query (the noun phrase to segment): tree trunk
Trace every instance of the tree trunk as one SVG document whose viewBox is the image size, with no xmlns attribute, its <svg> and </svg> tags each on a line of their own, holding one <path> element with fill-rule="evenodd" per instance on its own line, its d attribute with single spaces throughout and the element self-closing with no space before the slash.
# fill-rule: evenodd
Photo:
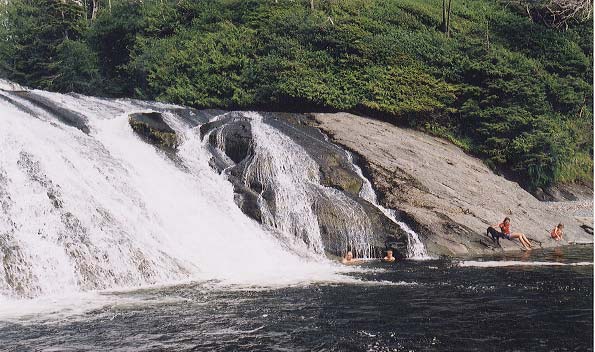
<svg viewBox="0 0 595 352">
<path fill-rule="evenodd" d="M 449 38 L 450 36 L 450 26 L 451 8 L 451 1 L 453 0 L 448 0 L 447 20 L 446 33 Z"/>
<path fill-rule="evenodd" d="M 87 0 L 83 0 L 83 4 L 84 14 L 85 21 L 88 21 L 88 5 Z"/>
<path fill-rule="evenodd" d="M 310 6 L 312 11 L 314 11 L 315 7 L 314 6 L 314 0 L 310 0 Z"/>
<path fill-rule="evenodd" d="M 446 33 L 447 29 L 446 10 L 446 0 L 442 0 L 442 22 L 440 26 L 440 30 L 444 33 Z"/>
<path fill-rule="evenodd" d="M 489 53 L 490 49 L 490 45 L 489 28 L 489 19 L 486 19 L 486 40 L 487 50 Z"/>
<path fill-rule="evenodd" d="M 66 22 L 66 19 L 64 11 L 65 1 L 63 0 L 61 1 L 60 2 L 60 12 L 62 20 L 62 24 Z M 63 34 L 64 36 L 64 40 L 68 40 L 69 39 L 68 35 L 68 31 L 66 26 L 65 26 Z"/>
<path fill-rule="evenodd" d="M 100 4 L 100 0 L 92 0 L 93 9 L 92 10 L 91 20 L 94 21 L 96 18 L 99 8 Z"/>
</svg>

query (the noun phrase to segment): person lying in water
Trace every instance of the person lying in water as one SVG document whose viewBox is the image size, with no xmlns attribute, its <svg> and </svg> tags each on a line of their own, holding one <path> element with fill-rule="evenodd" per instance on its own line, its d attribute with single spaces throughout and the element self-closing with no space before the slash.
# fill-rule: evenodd
<svg viewBox="0 0 595 352">
<path fill-rule="evenodd" d="M 353 257 L 353 253 L 350 251 L 348 251 L 341 261 L 344 264 L 357 264 L 363 262 L 360 260 L 356 259 Z"/>
<path fill-rule="evenodd" d="M 518 239 L 524 249 L 528 250 L 532 249 L 532 245 L 526 236 L 522 233 L 512 233 L 511 228 L 511 221 L 509 217 L 506 217 L 503 222 L 497 225 L 492 225 L 491 228 L 494 229 L 499 228 L 501 233 L 503 237 L 509 240 Z"/>
<path fill-rule="evenodd" d="M 386 251 L 386 255 L 383 259 L 383 261 L 388 262 L 393 262 L 395 261 L 395 257 L 393 255 L 393 251 L 389 249 L 389 250 Z"/>
<path fill-rule="evenodd" d="M 564 225 L 561 223 L 560 223 L 550 232 L 551 236 L 554 240 L 558 241 L 562 240 Z"/>
</svg>

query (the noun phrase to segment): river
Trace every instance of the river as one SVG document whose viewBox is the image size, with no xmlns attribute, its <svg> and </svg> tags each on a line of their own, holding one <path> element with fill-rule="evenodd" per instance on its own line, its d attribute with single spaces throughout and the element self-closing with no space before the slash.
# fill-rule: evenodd
<svg viewBox="0 0 595 352">
<path fill-rule="evenodd" d="M 418 261 L 406 260 L 392 264 L 368 262 L 343 275 L 344 280 L 296 283 L 288 285 L 266 286 L 229 285 L 212 280 L 126 291 L 104 291 L 88 293 L 67 303 L 59 299 L 23 302 L 19 308 L 0 312 L 0 340 L 4 349 L 11 351 L 26 350 L 126 351 L 130 350 L 205 351 L 487 351 L 587 351 L 593 348 L 593 249 L 588 247 L 570 249 L 536 250 L 530 253 L 513 253 L 491 257 Z M 251 258 L 221 258 L 239 264 Z"/>
</svg>

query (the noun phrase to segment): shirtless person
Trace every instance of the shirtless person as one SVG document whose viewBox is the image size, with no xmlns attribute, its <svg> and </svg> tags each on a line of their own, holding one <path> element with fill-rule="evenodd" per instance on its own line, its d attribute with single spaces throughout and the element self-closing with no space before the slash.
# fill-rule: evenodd
<svg viewBox="0 0 595 352">
<path fill-rule="evenodd" d="M 393 251 L 390 249 L 389 248 L 386 252 L 386 256 L 383 259 L 383 261 L 388 262 L 393 262 L 395 261 L 395 257 L 393 255 Z"/>
<path fill-rule="evenodd" d="M 360 260 L 353 258 L 353 255 L 351 251 L 348 251 L 345 256 L 342 260 L 341 263 L 346 264 L 356 264 L 361 263 L 361 260 Z"/>
</svg>

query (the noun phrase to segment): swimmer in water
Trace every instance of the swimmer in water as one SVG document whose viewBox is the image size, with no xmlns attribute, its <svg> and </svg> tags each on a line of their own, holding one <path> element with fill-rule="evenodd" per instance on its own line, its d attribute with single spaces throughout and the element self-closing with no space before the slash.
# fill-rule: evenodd
<svg viewBox="0 0 595 352">
<path fill-rule="evenodd" d="M 394 262 L 396 260 L 394 256 L 393 255 L 393 251 L 390 249 L 389 248 L 386 252 L 386 256 L 383 259 L 383 261 L 388 262 Z"/>
<path fill-rule="evenodd" d="M 346 264 L 356 264 L 361 263 L 361 260 L 356 259 L 353 257 L 353 253 L 350 251 L 349 250 L 343 258 L 342 257 L 341 263 Z"/>
</svg>

